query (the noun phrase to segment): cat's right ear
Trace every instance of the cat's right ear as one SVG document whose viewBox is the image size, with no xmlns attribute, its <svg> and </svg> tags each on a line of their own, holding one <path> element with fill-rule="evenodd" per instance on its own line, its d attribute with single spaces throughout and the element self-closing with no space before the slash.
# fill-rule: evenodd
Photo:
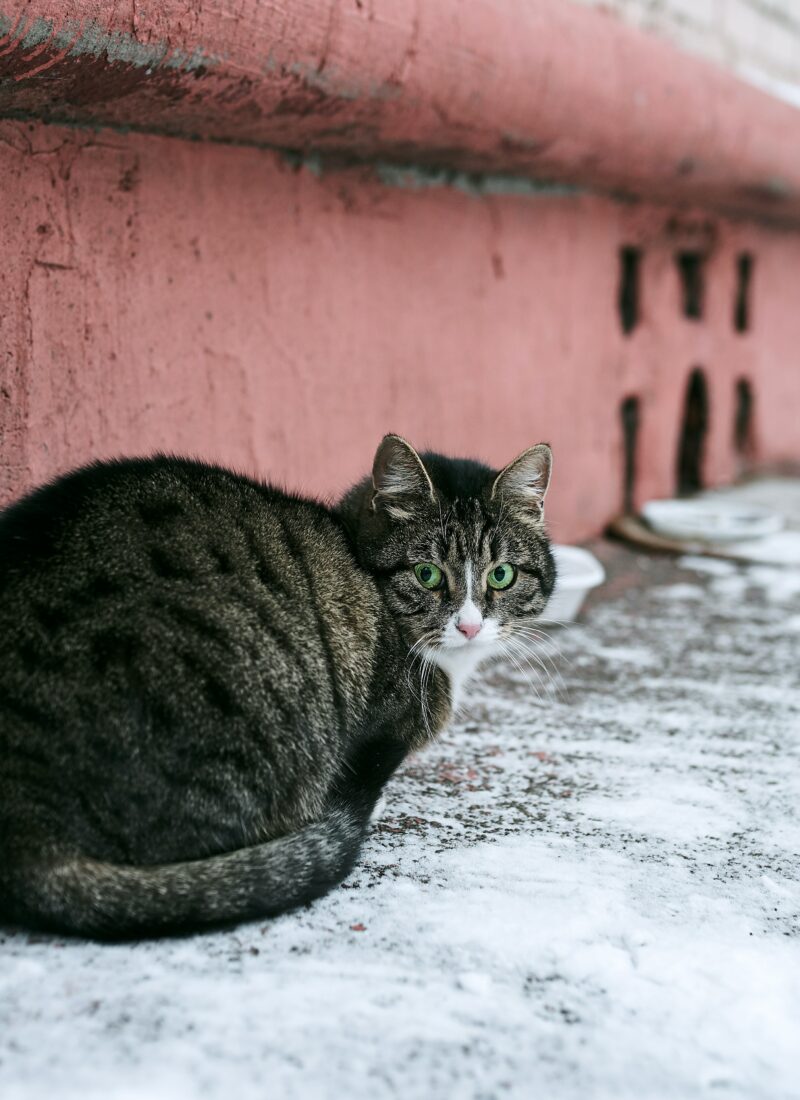
<svg viewBox="0 0 800 1100">
<path fill-rule="evenodd" d="M 373 487 L 372 508 L 375 512 L 382 511 L 393 519 L 406 520 L 413 518 L 421 503 L 435 503 L 436 498 L 431 480 L 418 454 L 406 440 L 397 435 L 389 434 L 384 437 L 376 452 L 372 474 Z"/>
</svg>

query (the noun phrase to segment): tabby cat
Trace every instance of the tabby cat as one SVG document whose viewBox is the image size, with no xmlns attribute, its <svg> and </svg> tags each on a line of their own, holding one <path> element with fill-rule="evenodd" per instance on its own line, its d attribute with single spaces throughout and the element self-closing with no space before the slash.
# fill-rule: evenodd
<svg viewBox="0 0 800 1100">
<path fill-rule="evenodd" d="M 532 447 L 498 474 L 481 464 L 416 452 L 403 438 L 389 434 L 377 449 L 372 476 L 355 486 L 336 508 L 296 496 L 213 465 L 167 456 L 93 464 L 37 490 L 0 514 L 0 914 L 6 921 L 103 938 L 157 934 L 261 917 L 308 902 L 340 882 L 353 867 L 380 789 L 407 753 L 423 745 L 446 724 L 465 678 L 519 628 L 541 612 L 554 584 L 554 567 L 543 523 L 543 502 L 552 462 L 549 446 Z"/>
</svg>

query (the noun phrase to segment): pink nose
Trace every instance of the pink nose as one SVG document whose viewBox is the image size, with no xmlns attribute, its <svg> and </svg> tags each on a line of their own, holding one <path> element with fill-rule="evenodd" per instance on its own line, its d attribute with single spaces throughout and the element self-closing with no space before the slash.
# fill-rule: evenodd
<svg viewBox="0 0 800 1100">
<path fill-rule="evenodd" d="M 481 623 L 477 623 L 457 622 L 457 630 L 469 639 L 473 638 L 480 632 L 482 625 Z"/>
</svg>

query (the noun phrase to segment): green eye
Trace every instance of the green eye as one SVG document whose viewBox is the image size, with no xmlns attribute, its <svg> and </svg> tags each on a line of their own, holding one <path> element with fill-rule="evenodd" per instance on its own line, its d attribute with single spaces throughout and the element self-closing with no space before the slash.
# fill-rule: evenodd
<svg viewBox="0 0 800 1100">
<path fill-rule="evenodd" d="M 417 564 L 414 568 L 415 575 L 420 584 L 427 589 L 432 590 L 439 588 L 443 582 L 443 577 L 441 569 L 435 564 L 427 562 Z"/>
<path fill-rule="evenodd" d="M 508 588 L 514 580 L 516 575 L 516 570 L 514 566 L 508 563 L 501 563 L 496 566 L 489 572 L 487 580 L 489 587 L 495 590 L 500 590 Z"/>
</svg>

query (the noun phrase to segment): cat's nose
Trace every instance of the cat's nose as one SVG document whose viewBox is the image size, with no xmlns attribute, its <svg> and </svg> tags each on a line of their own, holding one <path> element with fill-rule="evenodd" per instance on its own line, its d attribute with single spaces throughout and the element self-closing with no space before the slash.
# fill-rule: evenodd
<svg viewBox="0 0 800 1100">
<path fill-rule="evenodd" d="M 460 621 L 456 624 L 459 632 L 466 636 L 470 640 L 474 638 L 480 631 L 482 627 L 482 622 L 466 621 Z"/>
</svg>

